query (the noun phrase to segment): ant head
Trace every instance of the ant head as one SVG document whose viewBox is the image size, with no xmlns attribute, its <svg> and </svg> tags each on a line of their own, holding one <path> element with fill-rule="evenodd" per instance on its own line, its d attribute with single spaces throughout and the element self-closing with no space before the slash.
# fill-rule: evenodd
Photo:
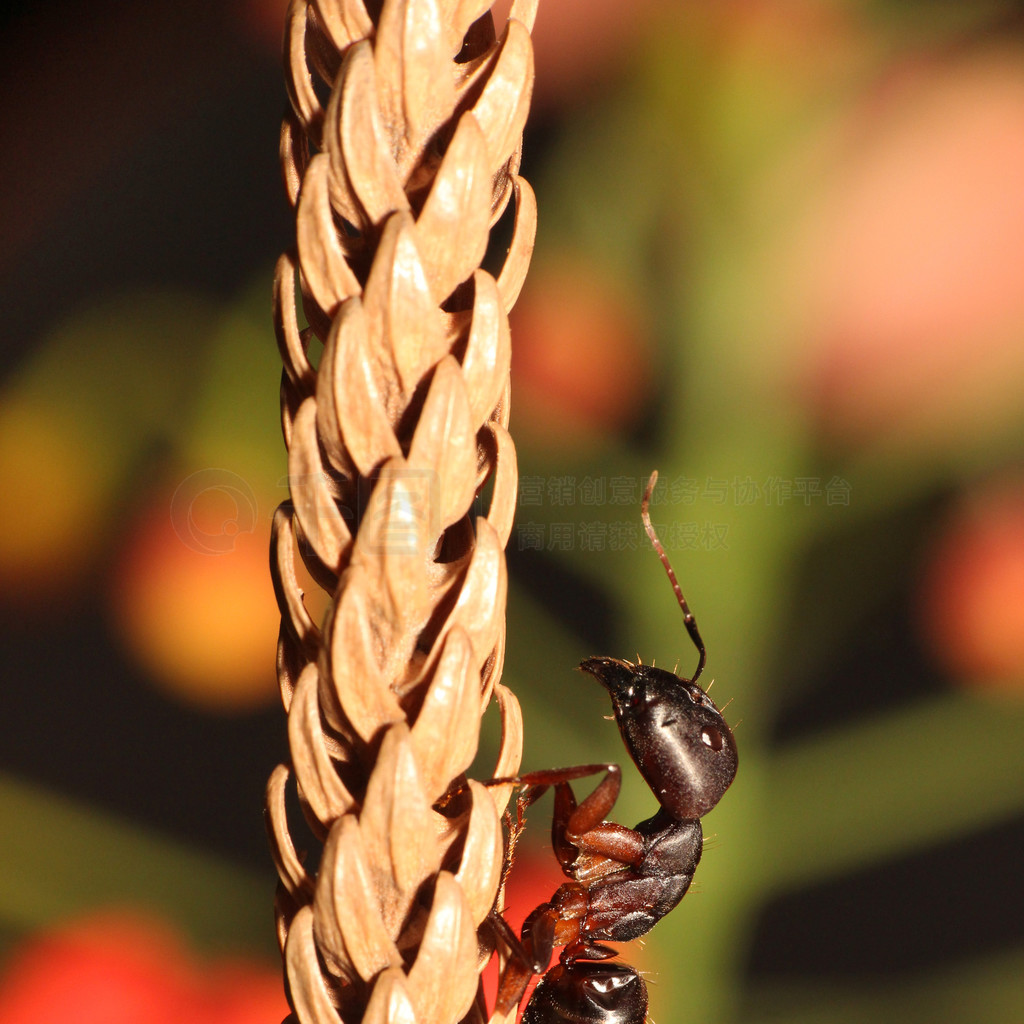
<svg viewBox="0 0 1024 1024">
<path fill-rule="evenodd" d="M 716 805 L 735 777 L 738 759 L 734 736 L 714 703 L 698 685 L 663 669 L 607 657 L 585 659 L 579 667 L 602 683 L 610 694 L 616 720 L 625 743 L 640 772 L 663 808 L 677 820 L 693 820 L 701 817 Z"/>
<path fill-rule="evenodd" d="M 646 531 L 664 567 L 681 608 L 687 630 L 698 651 L 698 664 L 692 679 L 681 678 L 665 670 L 608 657 L 589 658 L 579 668 L 597 678 L 609 692 L 619 729 L 633 760 L 665 811 L 678 821 L 699 819 L 716 805 L 735 777 L 738 761 L 734 738 L 722 715 L 697 682 L 706 662 L 705 648 L 694 619 L 649 517 L 649 503 L 658 476 L 656 471 L 651 475 L 640 508 Z"/>
<path fill-rule="evenodd" d="M 579 1024 L 645 1024 L 648 1000 L 646 985 L 634 969 L 622 963 L 575 961 L 557 965 L 548 972 L 538 985 L 527 1006 L 522 1018 L 522 1024 L 564 1024 L 567 1020 Z"/>
</svg>

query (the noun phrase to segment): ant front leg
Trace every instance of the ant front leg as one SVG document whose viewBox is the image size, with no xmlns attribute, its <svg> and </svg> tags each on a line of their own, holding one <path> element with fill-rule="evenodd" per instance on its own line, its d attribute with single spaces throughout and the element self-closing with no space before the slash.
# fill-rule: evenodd
<svg viewBox="0 0 1024 1024">
<path fill-rule="evenodd" d="M 645 838 L 633 829 L 605 820 L 617 800 L 621 787 L 621 770 L 617 764 L 604 765 L 605 776 L 594 790 L 578 805 L 569 782 L 557 782 L 552 827 L 552 844 L 563 870 L 576 881 L 585 882 L 623 867 L 634 867 L 642 861 L 645 851 Z"/>
<path fill-rule="evenodd" d="M 517 802 L 517 809 L 526 809 L 539 799 L 551 786 L 572 781 L 612 769 L 617 769 L 617 765 L 601 764 L 592 764 L 559 769 L 540 770 L 518 776 L 492 778 L 482 783 L 488 787 L 502 785 L 513 785 L 521 788 L 522 792 Z"/>
<path fill-rule="evenodd" d="M 592 835 L 595 843 L 600 843 L 602 834 L 616 835 L 623 827 L 603 822 L 617 799 L 621 786 L 621 770 L 618 765 L 605 763 L 576 766 L 567 768 L 540 770 L 515 777 L 506 777 L 489 780 L 484 785 L 512 784 L 523 787 L 516 804 L 517 819 L 521 824 L 523 811 L 533 805 L 550 787 L 555 786 L 555 800 L 552 827 L 553 845 L 562 870 L 574 878 L 571 866 L 581 851 L 610 855 L 603 849 L 591 848 L 582 837 Z M 570 782 L 603 772 L 604 777 L 592 793 L 578 806 Z M 516 828 L 516 838 L 522 828 Z"/>
</svg>

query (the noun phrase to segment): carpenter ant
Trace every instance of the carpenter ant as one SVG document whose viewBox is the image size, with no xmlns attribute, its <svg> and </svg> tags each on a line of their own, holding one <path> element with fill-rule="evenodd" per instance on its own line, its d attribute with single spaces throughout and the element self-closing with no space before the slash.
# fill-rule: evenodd
<svg viewBox="0 0 1024 1024">
<path fill-rule="evenodd" d="M 617 764 L 597 764 L 533 772 L 511 780 L 524 787 L 519 797 L 518 816 L 551 785 L 556 790 L 551 834 L 554 851 L 568 880 L 526 919 L 519 940 L 498 913 L 491 914 L 493 927 L 511 951 L 499 987 L 495 1012 L 506 1015 L 518 1004 L 532 975 L 546 972 L 526 1007 L 521 1024 L 644 1024 L 648 997 L 642 977 L 626 964 L 605 962 L 617 953 L 602 943 L 627 941 L 645 934 L 682 900 L 703 852 L 701 818 L 717 804 L 737 773 L 737 751 L 731 731 L 714 703 L 697 683 L 706 662 L 705 647 L 672 568 L 650 521 L 649 502 L 658 475 L 650 477 L 641 505 L 643 524 L 670 580 L 700 658 L 692 680 L 663 669 L 609 657 L 589 657 L 578 666 L 608 689 L 619 730 L 631 757 L 660 804 L 659 812 L 631 829 L 606 820 L 620 791 L 621 771 Z M 602 771 L 605 775 L 591 794 L 578 804 L 570 782 Z M 546 970 L 555 946 L 564 946 L 558 964 Z"/>
</svg>

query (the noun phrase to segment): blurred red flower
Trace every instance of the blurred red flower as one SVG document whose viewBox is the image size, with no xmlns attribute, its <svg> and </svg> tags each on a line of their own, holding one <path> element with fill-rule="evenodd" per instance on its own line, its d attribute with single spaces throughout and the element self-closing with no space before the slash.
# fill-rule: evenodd
<svg viewBox="0 0 1024 1024">
<path fill-rule="evenodd" d="M 167 926 L 130 912 L 101 913 L 53 929 L 28 940 L 10 959 L 0 981 L 0 1018 L 7 1024 L 205 1024 L 276 1024 L 289 1013 L 279 972 L 253 962 L 223 959 L 200 964 Z"/>
</svg>

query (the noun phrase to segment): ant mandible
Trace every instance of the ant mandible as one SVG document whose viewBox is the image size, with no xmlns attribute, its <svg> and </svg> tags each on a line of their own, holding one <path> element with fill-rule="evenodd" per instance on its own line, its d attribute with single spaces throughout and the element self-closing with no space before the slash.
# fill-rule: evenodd
<svg viewBox="0 0 1024 1024">
<path fill-rule="evenodd" d="M 697 683 L 706 663 L 706 651 L 696 623 L 649 517 L 649 503 L 658 473 L 652 473 L 640 506 L 645 529 L 666 571 L 699 656 L 692 680 L 656 667 L 610 657 L 591 657 L 579 665 L 609 691 L 618 728 L 632 759 L 661 805 L 656 815 L 630 828 L 605 820 L 620 793 L 621 771 L 617 764 L 597 764 L 533 772 L 511 780 L 524 787 L 516 810 L 519 815 L 552 785 L 555 790 L 551 843 L 564 873 L 571 879 L 527 917 L 519 940 L 501 916 L 492 913 L 492 924 L 511 952 L 499 985 L 495 1013 L 507 1014 L 519 1003 L 531 977 L 547 970 L 526 1007 L 521 1024 L 644 1024 L 647 1007 L 647 988 L 638 973 L 626 964 L 605 962 L 617 953 L 602 942 L 625 942 L 645 934 L 683 899 L 702 854 L 703 837 L 700 818 L 715 806 L 734 779 L 738 762 L 734 738 L 720 711 Z M 570 782 L 602 771 L 604 776 L 592 793 L 578 805 Z M 546 970 L 555 946 L 564 946 L 558 964 Z"/>
</svg>

